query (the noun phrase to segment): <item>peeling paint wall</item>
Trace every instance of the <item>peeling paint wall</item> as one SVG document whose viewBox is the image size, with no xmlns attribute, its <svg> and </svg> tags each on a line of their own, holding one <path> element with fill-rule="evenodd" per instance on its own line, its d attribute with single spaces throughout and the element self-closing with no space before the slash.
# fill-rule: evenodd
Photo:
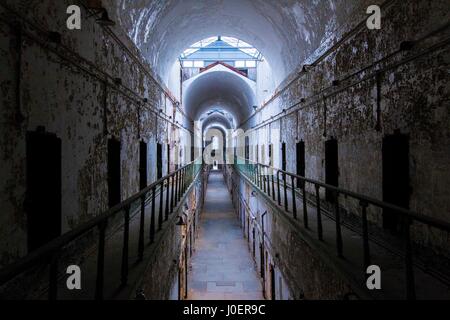
<svg viewBox="0 0 450 320">
<path fill-rule="evenodd" d="M 263 280 L 265 299 L 272 299 L 272 294 L 270 270 L 270 266 L 274 268 L 275 291 L 275 300 L 317 300 L 322 299 L 341 300 L 354 292 L 344 277 L 326 262 L 322 258 L 315 248 L 311 247 L 300 235 L 302 231 L 294 220 L 268 204 L 261 196 L 252 196 L 253 188 L 245 180 L 240 178 L 239 174 L 229 167 L 227 178 L 227 183 L 233 199 L 234 207 L 238 212 L 243 230 L 243 235 L 248 241 L 249 249 L 253 256 L 258 272 L 261 272 L 261 251 L 263 251 L 264 263 L 263 268 L 265 276 Z M 255 250 L 253 254 L 253 242 L 255 242 Z M 253 230 L 255 230 L 255 236 L 253 239 Z"/>
<path fill-rule="evenodd" d="M 306 60 L 313 67 L 286 80 L 276 95 L 253 116 L 259 124 L 255 127 L 260 162 L 269 163 L 268 145 L 274 142 L 275 156 L 274 166 L 281 169 L 281 143 L 286 142 L 287 171 L 296 172 L 296 143 L 304 140 L 306 149 L 306 177 L 325 182 L 325 141 L 333 137 L 338 139 L 339 187 L 382 200 L 382 139 L 397 130 L 410 136 L 410 183 L 412 188 L 410 210 L 435 218 L 450 221 L 450 127 L 449 28 L 448 1 L 391 1 L 383 9 L 382 29 L 371 31 L 364 26 L 364 10 L 357 14 L 310 58 Z M 294 227 L 278 219 L 271 210 L 250 196 L 251 189 L 240 181 L 239 191 L 254 213 L 260 214 L 267 210 L 267 231 L 269 240 L 279 253 L 278 267 L 289 285 L 291 294 L 297 298 L 303 292 L 306 298 L 340 298 L 351 292 L 343 279 L 339 277 L 292 231 Z M 415 242 L 448 256 L 448 234 L 414 223 L 412 233 Z M 358 201 L 342 197 L 339 204 L 354 218 L 359 216 L 360 209 Z M 370 208 L 369 217 L 374 227 L 383 225 L 381 211 Z M 402 41 L 416 41 L 411 50 L 399 50 Z M 280 129 L 280 139 L 274 138 L 273 131 Z M 311 184 L 309 191 L 313 196 L 314 190 Z M 363 23 L 355 28 L 359 21 Z"/>
<path fill-rule="evenodd" d="M 166 121 L 164 113 L 172 115 L 172 103 L 164 89 L 152 76 L 150 69 L 139 55 L 137 50 L 118 28 L 113 29 L 119 40 L 115 39 L 108 30 L 95 24 L 95 17 L 87 19 L 88 13 L 83 10 L 82 31 L 69 31 L 66 27 L 66 9 L 70 1 L 47 1 L 34 2 L 7 1 L 0 6 L 0 64 L 2 68 L 0 75 L 0 123 L 1 176 L 0 187 L 1 200 L 0 231 L 1 266 L 27 254 L 27 221 L 24 206 L 26 191 L 26 145 L 25 138 L 27 131 L 35 131 L 38 126 L 44 126 L 47 132 L 55 133 L 62 141 L 62 233 L 66 232 L 104 211 L 108 205 L 107 170 L 107 140 L 113 136 L 121 142 L 121 198 L 125 199 L 139 190 L 139 140 L 148 142 L 148 183 L 156 181 L 156 141 L 167 143 L 172 136 L 167 133 L 170 127 L 176 132 L 180 129 Z M 47 30 L 61 33 L 61 45 L 48 40 Z M 167 172 L 167 152 L 163 152 L 163 172 Z M 142 102 L 145 96 L 147 103 Z M 115 78 L 121 79 L 119 84 Z"/>
<path fill-rule="evenodd" d="M 382 138 L 397 131 L 410 136 L 410 178 L 412 190 L 410 209 L 429 216 L 450 221 L 450 195 L 448 187 L 450 183 L 450 148 L 450 103 L 448 97 L 450 92 L 449 59 L 448 28 L 438 29 L 450 20 L 447 1 L 394 1 L 383 7 L 382 29 L 370 31 L 365 27 L 365 23 L 355 29 L 351 26 L 362 20 L 357 14 L 347 26 L 334 35 L 334 46 L 328 45 L 328 52 L 311 68 L 286 82 L 286 87 L 256 114 L 257 123 L 264 123 L 256 128 L 259 145 L 269 144 L 270 129 L 281 128 L 281 142 L 287 143 L 287 171 L 296 172 L 295 144 L 299 141 L 305 141 L 306 153 L 306 177 L 325 182 L 325 141 L 333 137 L 339 141 L 339 187 L 382 200 Z M 432 243 L 445 247 L 447 236 L 415 225 L 415 237 L 425 245 Z M 342 205 L 351 212 L 358 214 L 359 205 L 350 199 L 343 199 Z M 404 41 L 417 41 L 411 50 L 401 51 L 399 46 Z M 370 220 L 381 224 L 380 211 L 371 210 Z M 377 99 L 377 80 L 379 84 L 380 100 Z M 280 167 L 281 163 L 276 160 L 274 165 Z M 333 84 L 334 79 L 340 82 Z"/>
</svg>

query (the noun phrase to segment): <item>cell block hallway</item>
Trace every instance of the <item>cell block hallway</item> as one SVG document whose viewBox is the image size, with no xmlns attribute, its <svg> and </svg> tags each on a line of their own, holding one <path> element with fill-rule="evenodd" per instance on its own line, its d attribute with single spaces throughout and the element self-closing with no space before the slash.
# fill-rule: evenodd
<svg viewBox="0 0 450 320">
<path fill-rule="evenodd" d="M 450 300 L 450 0 L 286 0 L 0 0 L 0 300 L 190 300 L 318 300 Z"/>
<path fill-rule="evenodd" d="M 262 284 L 254 261 L 250 253 L 248 243 L 243 237 L 243 232 L 238 220 L 223 177 L 223 172 L 211 172 L 209 179 L 205 202 L 201 218 L 195 252 L 192 258 L 190 274 L 188 278 L 188 299 L 199 300 L 263 300 Z"/>
</svg>

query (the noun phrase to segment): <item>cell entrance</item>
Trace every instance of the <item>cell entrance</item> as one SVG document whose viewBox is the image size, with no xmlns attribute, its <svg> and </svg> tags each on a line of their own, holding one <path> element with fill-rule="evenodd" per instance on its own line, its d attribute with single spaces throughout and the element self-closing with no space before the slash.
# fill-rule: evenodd
<svg viewBox="0 0 450 320">
<path fill-rule="evenodd" d="M 325 142 L 325 183 L 333 186 L 338 187 L 339 168 L 338 163 L 338 143 L 336 139 L 331 139 Z M 327 189 L 326 192 L 326 201 L 334 202 L 335 198 L 333 192 Z"/>
<path fill-rule="evenodd" d="M 382 154 L 383 178 L 383 201 L 408 209 L 409 208 L 410 194 L 409 161 L 409 136 L 398 133 L 396 134 L 387 136 L 383 139 Z M 384 209 L 383 214 L 383 227 L 394 232 L 401 232 L 401 223 L 400 218 L 396 212 L 389 209 Z"/>
<path fill-rule="evenodd" d="M 161 179 L 163 175 L 163 166 L 162 159 L 163 151 L 162 144 L 158 143 L 157 144 L 157 180 Z"/>
<path fill-rule="evenodd" d="M 27 145 L 26 149 L 27 157 L 27 183 L 26 206 L 28 229 L 28 251 L 30 252 L 38 248 L 61 235 L 61 140 L 54 134 L 47 133 L 43 128 L 36 132 L 28 132 L 27 137 Z"/>
<path fill-rule="evenodd" d="M 296 171 L 297 175 L 304 177 L 305 177 L 305 142 L 301 141 L 296 144 Z M 300 180 L 297 180 L 297 187 L 301 187 L 302 184 Z"/>
<path fill-rule="evenodd" d="M 113 207 L 121 202 L 121 162 L 120 155 L 121 145 L 119 141 L 113 138 L 108 140 L 108 185 L 109 203 L 109 207 Z"/>
<path fill-rule="evenodd" d="M 147 176 L 148 172 L 147 171 L 148 155 L 147 150 L 147 145 L 148 144 L 141 140 L 140 145 L 140 188 L 141 190 L 146 188 L 147 186 Z"/>
</svg>

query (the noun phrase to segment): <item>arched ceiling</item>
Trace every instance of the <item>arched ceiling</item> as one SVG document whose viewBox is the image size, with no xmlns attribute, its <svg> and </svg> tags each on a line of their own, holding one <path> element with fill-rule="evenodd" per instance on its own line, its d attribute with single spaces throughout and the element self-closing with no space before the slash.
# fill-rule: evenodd
<svg viewBox="0 0 450 320">
<path fill-rule="evenodd" d="M 218 0 L 116 0 L 115 16 L 127 33 L 141 50 L 143 54 L 162 79 L 167 82 L 170 68 L 184 49 L 194 43 L 207 37 L 220 35 L 238 38 L 254 46 L 266 57 L 272 68 L 277 85 L 320 45 L 321 41 L 346 19 L 348 15 L 361 0 Z"/>
<path fill-rule="evenodd" d="M 206 112 L 216 109 L 221 109 L 231 114 L 235 120 L 237 125 L 249 117 L 256 102 L 255 94 L 253 90 L 245 80 L 239 74 L 232 72 L 217 71 L 204 74 L 191 83 L 185 93 L 183 102 L 185 111 L 192 119 L 197 120 Z"/>
<path fill-rule="evenodd" d="M 202 126 L 203 130 L 202 131 L 206 129 L 209 125 L 210 126 L 218 124 L 222 126 L 227 129 L 232 129 L 231 123 L 230 122 L 224 115 L 220 115 L 220 114 L 215 113 L 205 118 L 206 119 L 202 122 Z"/>
<path fill-rule="evenodd" d="M 226 139 L 227 133 L 224 129 L 224 128 L 218 125 L 213 125 L 208 128 L 207 129 L 204 133 L 204 135 L 208 135 L 209 136 L 214 135 L 215 132 L 219 130 L 222 135 L 223 143 L 226 144 Z"/>
</svg>

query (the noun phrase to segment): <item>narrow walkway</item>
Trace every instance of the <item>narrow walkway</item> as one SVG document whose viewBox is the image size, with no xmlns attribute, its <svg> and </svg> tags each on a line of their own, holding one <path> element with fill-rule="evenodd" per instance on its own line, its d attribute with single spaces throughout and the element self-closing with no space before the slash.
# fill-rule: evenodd
<svg viewBox="0 0 450 320">
<path fill-rule="evenodd" d="M 245 239 L 243 238 L 241 229 L 232 204 L 222 173 L 217 171 L 212 171 L 210 175 L 205 202 L 200 225 L 199 238 L 196 243 L 196 250 L 191 261 L 191 269 L 188 275 L 188 299 L 193 300 L 259 300 L 263 299 L 261 282 L 257 272 Z"/>
</svg>

